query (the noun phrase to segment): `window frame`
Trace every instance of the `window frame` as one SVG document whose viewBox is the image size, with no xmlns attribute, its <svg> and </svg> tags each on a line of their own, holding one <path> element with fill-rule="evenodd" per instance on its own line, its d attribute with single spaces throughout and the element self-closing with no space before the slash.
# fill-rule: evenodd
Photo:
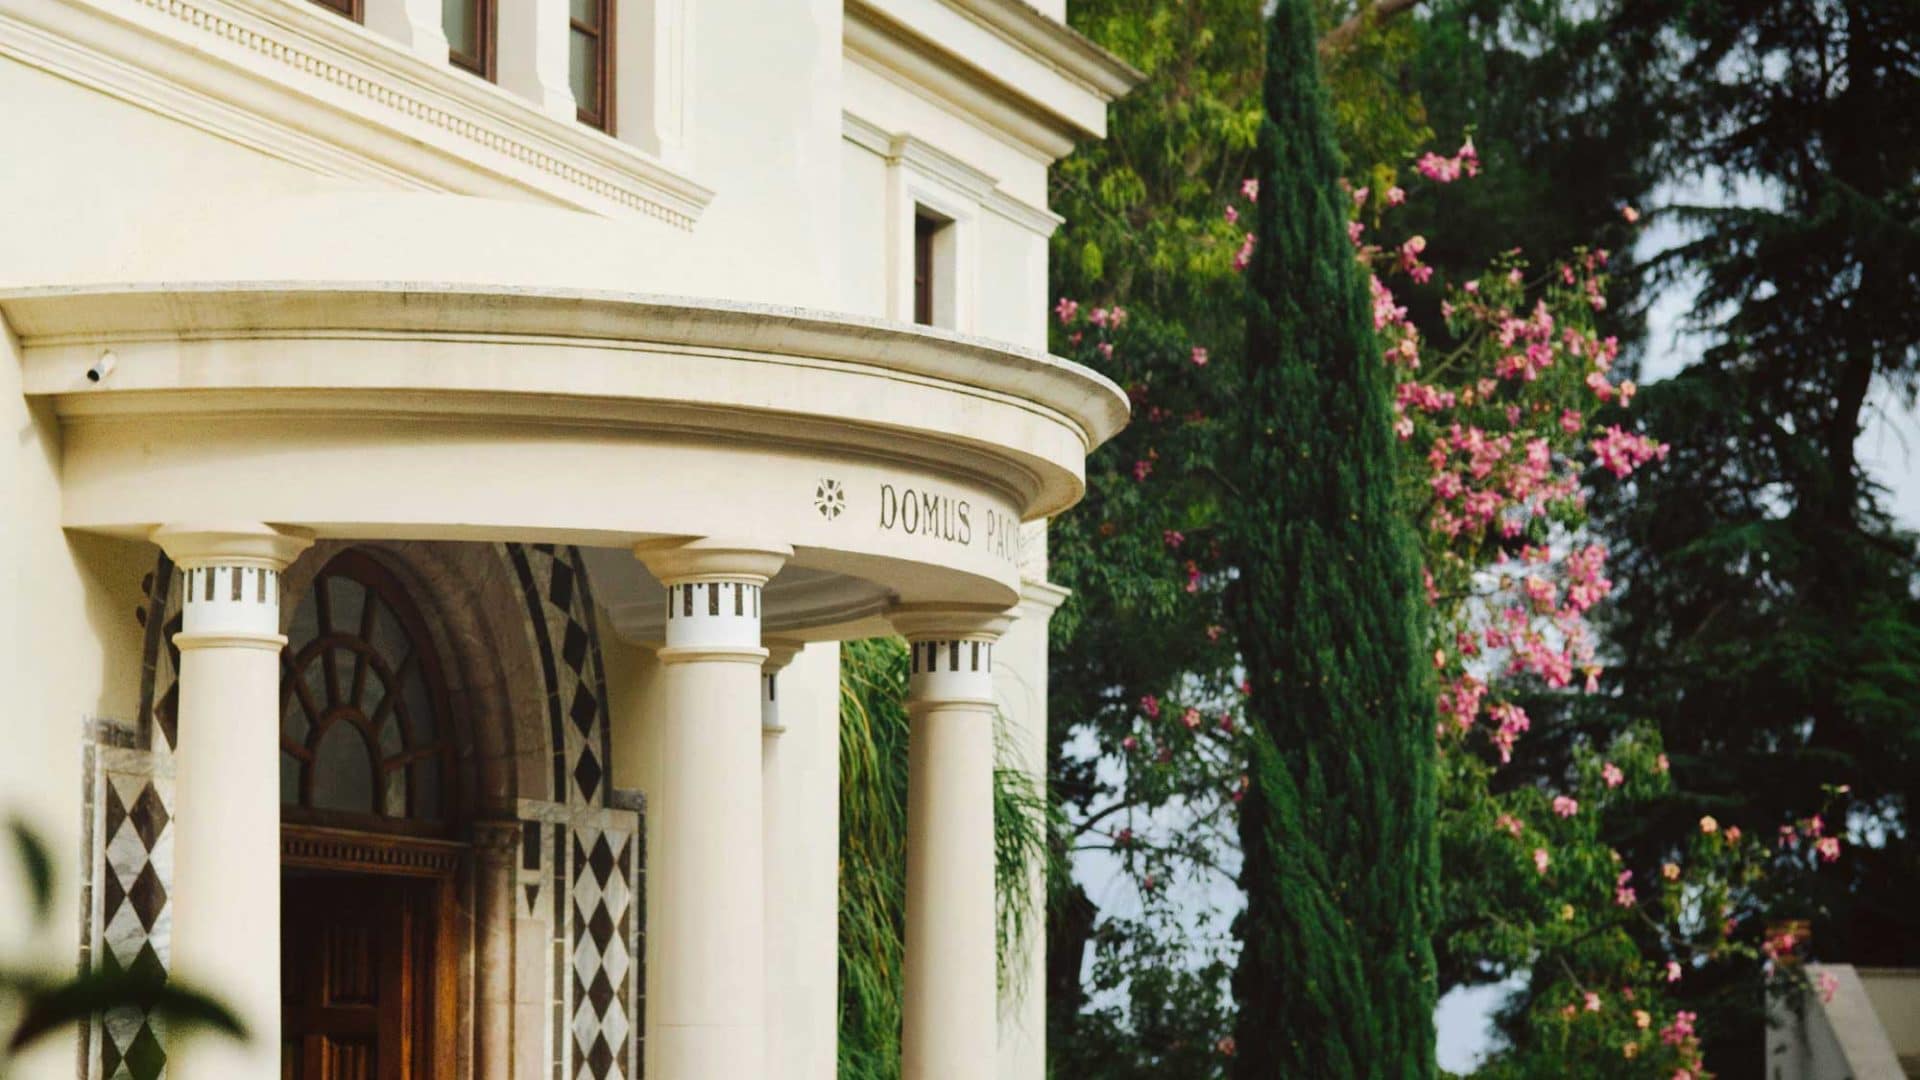
<svg viewBox="0 0 1920 1080">
<path fill-rule="evenodd" d="M 615 134 L 614 90 L 617 84 L 616 76 L 615 17 L 617 5 L 613 0 L 587 0 L 597 7 L 600 18 L 598 28 L 586 25 L 573 18 L 571 3 L 568 9 L 568 81 L 571 88 L 573 75 L 571 64 L 573 34 L 584 34 L 593 38 L 598 56 L 596 94 L 599 105 L 598 111 L 589 111 L 584 104 L 576 100 L 576 118 L 578 122 L 601 131 L 611 136 Z"/>
<path fill-rule="evenodd" d="M 364 0 L 309 0 L 310 3 L 356 23 L 364 24 Z"/>
<path fill-rule="evenodd" d="M 349 548 L 332 556 L 317 572 L 300 602 L 314 601 L 321 633 L 309 641 L 288 641 L 281 649 L 279 700 L 282 713 L 290 706 L 304 710 L 310 727 L 304 745 L 296 745 L 280 732 L 280 753 L 293 757 L 300 770 L 297 799 L 279 804 L 283 822 L 389 833 L 435 836 L 451 835 L 462 803 L 456 755 L 455 717 L 443 662 L 429 624 L 407 584 L 375 556 L 362 548 Z M 336 639 L 363 641 L 362 627 L 332 628 L 330 616 L 318 611 L 330 578 L 344 578 L 366 590 L 363 620 L 377 598 L 399 623 L 427 692 L 434 723 L 433 740 L 414 745 L 404 724 L 399 728 L 403 749 L 393 753 L 381 753 L 376 734 L 362 729 L 377 801 L 380 779 L 391 768 L 407 769 L 430 758 L 438 762 L 438 816 L 427 816 L 417 802 L 418 790 L 411 775 L 407 779 L 406 814 L 392 817 L 376 809 L 367 813 L 318 807 L 313 804 L 314 770 L 320 737 L 335 722 L 360 726 L 349 717 L 322 721 L 294 684 L 306 670 L 300 657 L 318 649 L 328 676 L 330 697 L 323 711 L 360 712 L 353 702 L 342 705 L 331 698 L 339 691 L 339 669 L 323 657 Z M 402 684 L 396 680 L 390 692 L 400 694 Z"/>
<path fill-rule="evenodd" d="M 473 74 L 489 82 L 497 81 L 497 25 L 498 15 L 497 0 L 462 0 L 470 6 L 478 39 L 479 55 L 471 57 L 459 51 L 449 37 L 448 44 L 448 61 L 453 67 Z M 361 0 L 351 0 L 357 4 Z"/>
</svg>

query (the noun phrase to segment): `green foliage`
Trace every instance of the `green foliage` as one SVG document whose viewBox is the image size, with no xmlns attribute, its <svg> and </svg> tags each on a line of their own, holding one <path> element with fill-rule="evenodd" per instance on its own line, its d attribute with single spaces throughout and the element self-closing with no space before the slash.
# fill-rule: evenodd
<svg viewBox="0 0 1920 1080">
<path fill-rule="evenodd" d="M 1229 341 L 1237 324 L 1238 281 L 1231 264 L 1244 232 L 1221 217 L 1221 207 L 1246 173 L 1259 124 L 1260 20 L 1258 0 L 1083 0 L 1069 6 L 1075 27 L 1146 72 L 1148 81 L 1110 109 L 1108 138 L 1084 145 L 1052 171 L 1050 205 L 1072 224 L 1053 237 L 1053 286 L 1058 293 L 1100 305 L 1120 299 L 1150 311 L 1180 312 L 1195 340 Z"/>
<path fill-rule="evenodd" d="M 9 1057 L 45 1038 L 111 1010 L 126 1007 L 143 1009 L 160 1017 L 170 1032 L 183 1035 L 202 1028 L 231 1038 L 246 1039 L 245 1029 L 231 1011 L 213 996 L 168 980 L 165 973 L 109 966 L 55 979 L 31 968 L 0 965 L 0 1014 L 15 1017 L 13 1030 L 0 1043 L 0 1072 Z M 53 896 L 53 860 L 42 839 L 22 822 L 11 821 L 6 828 L 27 882 L 33 920 L 43 925 L 50 919 Z"/>
<path fill-rule="evenodd" d="M 910 659 L 904 640 L 883 637 L 843 644 L 840 689 L 840 759 L 839 1076 L 853 1080 L 890 1080 L 900 1075 L 901 1001 L 905 898 L 908 716 L 905 708 Z M 999 967 L 1003 981 L 1022 968 L 1015 961 L 1030 947 L 1034 928 L 1027 887 L 1047 849 L 1047 797 L 1024 771 L 1002 764 L 995 772 L 995 837 Z M 995 733 L 997 756 L 1006 763 L 1008 741 L 997 725 Z"/>
<path fill-rule="evenodd" d="M 1920 356 L 1920 72 L 1911 2 L 1858 0 L 1821 7 L 1770 0 L 1602 5 L 1617 36 L 1656 39 L 1661 51 L 1640 85 L 1662 128 L 1655 161 L 1670 175 L 1706 178 L 1651 215 L 1684 237 L 1653 264 L 1665 281 L 1699 289 L 1693 314 L 1699 355 L 1678 376 L 1645 391 L 1648 428 L 1674 447 L 1667 462 L 1598 507 L 1629 584 L 1602 624 L 1617 653 L 1618 698 L 1561 713 L 1551 738 L 1565 743 L 1639 715 L 1656 721 L 1673 757 L 1675 792 L 1641 819 L 1620 823 L 1616 842 L 1636 861 L 1659 858 L 1689 842 L 1691 824 L 1704 812 L 1761 835 L 1806 819 L 1826 802 L 1826 787 L 1849 786 L 1834 823 L 1852 834 L 1838 863 L 1816 873 L 1801 860 L 1782 860 L 1768 888 L 1735 906 L 1744 939 L 1759 937 L 1763 911 L 1811 918 L 1815 955 L 1866 965 L 1920 963 L 1920 910 L 1906 900 L 1920 885 L 1920 630 L 1920 556 L 1912 536 L 1892 523 L 1857 451 L 1861 430 L 1882 396 L 1913 400 Z M 1759 1074 L 1763 1043 L 1754 964 L 1728 961 L 1689 980 L 1689 1003 L 1710 1021 L 1709 1059 L 1729 1075 Z"/>
<path fill-rule="evenodd" d="M 1436 989 L 1430 937 L 1437 903 L 1434 762 L 1415 555 L 1410 528 L 1395 499 L 1396 467 L 1387 382 L 1346 230 L 1347 202 L 1318 68 L 1314 14 L 1305 0 L 1278 0 L 1268 28 L 1266 108 L 1257 161 L 1260 190 L 1242 407 L 1246 423 L 1244 451 L 1232 473 L 1239 502 L 1231 521 L 1239 572 L 1233 617 L 1252 691 L 1253 783 L 1241 808 L 1242 876 L 1247 895 L 1236 976 L 1236 1076 L 1433 1076 L 1432 1013 Z"/>
</svg>

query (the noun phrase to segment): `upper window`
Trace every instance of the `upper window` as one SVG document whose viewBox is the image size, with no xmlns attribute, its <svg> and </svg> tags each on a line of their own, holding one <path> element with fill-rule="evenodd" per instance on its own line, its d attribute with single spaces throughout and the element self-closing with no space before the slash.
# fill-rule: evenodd
<svg viewBox="0 0 1920 1080">
<path fill-rule="evenodd" d="M 363 9 L 362 0 L 311 0 L 311 2 L 357 22 L 363 21 Z"/>
<path fill-rule="evenodd" d="M 289 818 L 362 825 L 412 821 L 432 825 L 445 822 L 450 746 L 443 672 L 424 623 L 398 579 L 371 556 L 352 549 L 335 557 L 323 568 L 293 614 L 282 656 L 281 707 L 281 800 Z"/>
<path fill-rule="evenodd" d="M 915 222 L 913 272 L 913 319 L 917 324 L 932 325 L 934 321 L 935 299 L 935 252 L 936 236 L 941 227 L 941 223 L 923 215 L 916 215 Z"/>
<path fill-rule="evenodd" d="M 442 24 L 449 46 L 449 59 L 452 64 L 490 81 L 495 77 L 495 54 L 494 41 L 496 25 L 495 0 L 442 0 Z"/>
<path fill-rule="evenodd" d="M 571 89 L 576 103 L 579 122 L 613 134 L 613 0 L 570 0 L 569 68 Z"/>
</svg>

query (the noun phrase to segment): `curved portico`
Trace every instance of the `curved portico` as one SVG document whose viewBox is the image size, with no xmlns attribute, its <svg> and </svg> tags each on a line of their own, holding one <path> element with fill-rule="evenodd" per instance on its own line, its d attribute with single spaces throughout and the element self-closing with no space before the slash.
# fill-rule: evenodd
<svg viewBox="0 0 1920 1080">
<path fill-rule="evenodd" d="M 763 755 L 763 673 L 772 638 L 786 657 L 801 643 L 901 632 L 930 653 L 914 684 L 907 1033 L 908 1076 L 990 1075 L 994 1045 L 991 646 L 1022 601 L 1023 525 L 1071 505 L 1081 494 L 1084 458 L 1126 420 L 1126 396 L 1105 378 L 1047 355 L 926 328 L 792 309 L 578 291 L 412 284 L 254 282 L 56 288 L 0 293 L 0 312 L 19 339 L 26 395 L 48 401 L 62 428 L 64 522 L 68 529 L 158 540 L 181 566 L 280 570 L 306 543 L 484 541 L 579 545 L 610 623 L 622 638 L 648 646 L 662 668 L 664 784 L 647 794 L 657 827 L 650 926 L 658 937 L 650 1050 L 663 1077 L 755 1076 L 762 1060 L 766 829 L 757 783 Z M 262 808 L 271 796 L 241 782 L 242 763 L 196 768 L 193 732 L 275 726 L 278 706 L 266 693 L 222 695 L 228 667 L 267 687 L 279 628 L 262 613 L 239 639 L 184 636 L 179 719 L 181 805 Z M 226 820 L 203 809 L 178 817 L 181 902 L 190 902 Z M 179 970 L 225 971 L 220 955 L 278 949 L 267 928 L 240 921 L 208 955 L 182 920 Z M 274 863 L 223 862 L 217 872 L 277 894 Z M 272 986 L 247 984 L 243 1006 L 266 1029 L 277 1019 Z M 275 566 L 260 562 L 260 537 L 273 538 Z"/>
</svg>

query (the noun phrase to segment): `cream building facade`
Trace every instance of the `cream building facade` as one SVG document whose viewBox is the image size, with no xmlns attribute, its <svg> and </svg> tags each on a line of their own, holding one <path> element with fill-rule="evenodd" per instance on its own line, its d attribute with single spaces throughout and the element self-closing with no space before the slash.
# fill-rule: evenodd
<svg viewBox="0 0 1920 1080">
<path fill-rule="evenodd" d="M 23 896 L 0 890 L 0 946 L 49 963 L 153 966 L 220 988 L 260 1036 L 246 1046 L 174 1037 L 139 1012 L 117 1013 L 19 1063 L 25 1077 L 825 1078 L 835 1071 L 839 641 L 900 633 L 913 645 L 904 1073 L 912 1078 L 1042 1077 L 1044 1054 L 1038 951 L 999 989 L 995 973 L 991 781 L 999 716 L 1028 769 L 1045 757 L 1047 621 L 1063 594 L 1046 580 L 1045 521 L 1080 497 L 1085 457 L 1126 422 L 1127 397 L 1107 379 L 1047 354 L 1047 169 L 1079 141 L 1103 135 L 1106 109 L 1139 75 L 1065 27 L 1060 0 L 305 0 L 0 0 L 0 111 L 8 134 L 0 247 L 0 404 L 9 422 L 0 548 L 8 583 L 0 640 L 14 694 L 0 766 L 0 809 L 34 823 L 63 857 L 56 926 L 27 934 Z"/>
</svg>

